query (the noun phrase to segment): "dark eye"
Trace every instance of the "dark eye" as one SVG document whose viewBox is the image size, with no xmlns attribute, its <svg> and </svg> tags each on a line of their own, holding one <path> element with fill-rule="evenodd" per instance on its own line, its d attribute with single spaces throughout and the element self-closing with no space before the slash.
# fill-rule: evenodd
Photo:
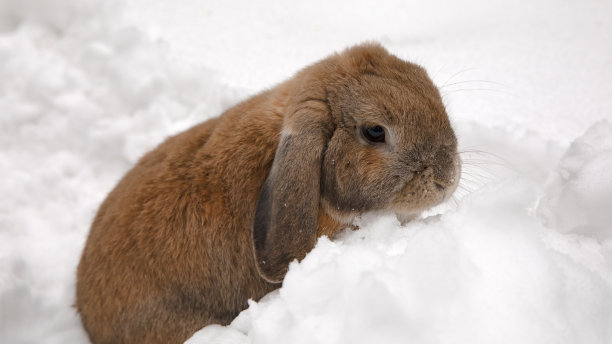
<svg viewBox="0 0 612 344">
<path fill-rule="evenodd" d="M 375 126 L 371 127 L 363 127 L 362 130 L 362 134 L 364 138 L 373 143 L 384 143 L 385 141 L 385 132 L 382 126 Z"/>
</svg>

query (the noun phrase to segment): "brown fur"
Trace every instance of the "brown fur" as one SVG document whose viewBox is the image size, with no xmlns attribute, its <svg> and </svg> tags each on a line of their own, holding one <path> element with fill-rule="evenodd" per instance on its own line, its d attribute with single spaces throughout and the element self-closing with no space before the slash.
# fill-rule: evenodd
<svg viewBox="0 0 612 344">
<path fill-rule="evenodd" d="M 299 72 L 295 77 L 232 108 L 221 115 L 167 140 L 140 160 L 107 197 L 94 220 L 78 269 L 76 306 L 91 340 L 96 343 L 180 343 L 206 324 L 227 324 L 246 306 L 249 298 L 257 300 L 280 285 L 290 260 L 303 258 L 321 234 L 333 237 L 359 214 L 375 210 L 390 210 L 402 215 L 417 213 L 443 200 L 454 190 L 459 171 L 455 137 L 436 89 L 422 68 L 396 58 L 376 44 L 364 44 L 330 57 Z M 388 144 L 376 145 L 365 142 L 358 132 L 363 125 L 383 125 L 388 131 Z"/>
</svg>

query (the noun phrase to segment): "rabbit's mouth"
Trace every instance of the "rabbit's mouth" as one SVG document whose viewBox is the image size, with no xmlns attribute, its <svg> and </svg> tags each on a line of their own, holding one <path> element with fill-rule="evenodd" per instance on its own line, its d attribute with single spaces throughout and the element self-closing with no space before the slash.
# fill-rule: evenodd
<svg viewBox="0 0 612 344">
<path fill-rule="evenodd" d="M 411 177 L 396 194 L 395 198 L 391 202 L 391 208 L 398 214 L 402 214 L 397 218 L 402 222 L 406 222 L 423 211 L 441 203 L 449 199 L 458 186 L 461 169 L 461 160 L 457 157 L 451 165 L 449 173 L 436 173 L 434 168 L 428 167 L 420 171 L 413 172 Z"/>
</svg>

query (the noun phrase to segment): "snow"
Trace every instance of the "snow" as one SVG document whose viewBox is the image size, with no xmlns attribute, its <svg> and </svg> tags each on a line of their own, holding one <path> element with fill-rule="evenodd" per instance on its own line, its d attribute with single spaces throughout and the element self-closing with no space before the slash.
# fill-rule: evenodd
<svg viewBox="0 0 612 344">
<path fill-rule="evenodd" d="M 223 2 L 140 0 L 125 2 L 109 0 L 0 0 L 0 315 L 0 343 L 88 343 L 73 307 L 75 271 L 91 220 L 107 192 L 142 154 L 169 136 L 213 116 L 242 99 L 291 76 L 296 70 L 334 51 L 365 40 L 379 40 L 394 54 L 423 65 L 441 88 L 463 152 L 464 175 L 453 201 L 402 227 L 391 215 L 372 214 L 359 219 L 360 230 L 344 232 L 335 242 L 323 237 L 302 263 L 293 263 L 282 288 L 253 303 L 229 327 L 209 326 L 196 333 L 188 343 L 522 343 L 612 343 L 612 96 L 611 4 L 606 2 L 508 1 L 483 2 L 472 0 L 346 2 L 227 1 Z"/>
</svg>

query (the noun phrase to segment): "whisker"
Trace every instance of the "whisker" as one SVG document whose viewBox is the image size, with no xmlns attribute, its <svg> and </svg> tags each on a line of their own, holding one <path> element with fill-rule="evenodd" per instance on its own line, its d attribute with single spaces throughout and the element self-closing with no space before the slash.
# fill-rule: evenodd
<svg viewBox="0 0 612 344">
<path fill-rule="evenodd" d="M 462 161 L 462 166 L 467 168 L 484 170 L 485 171 L 490 172 L 497 168 L 508 168 L 512 169 L 513 167 L 504 162 L 500 162 L 481 160 L 470 160 L 468 161 Z"/>
<path fill-rule="evenodd" d="M 483 156 L 484 159 L 489 158 L 493 158 L 506 164 L 510 165 L 509 161 L 503 157 L 497 154 L 481 150 L 469 149 L 471 150 L 463 150 L 458 152 L 457 154 L 461 157 L 462 161 L 475 161 L 475 159 L 474 158 L 470 158 L 464 157 L 467 155 L 476 155 Z M 488 160 L 484 160 L 485 162 L 490 163 L 492 163 Z"/>
<path fill-rule="evenodd" d="M 455 195 L 454 193 L 448 200 L 447 202 L 449 202 L 451 208 L 456 209 L 459 205 L 459 201 Z"/>
<path fill-rule="evenodd" d="M 492 177 L 495 171 L 495 167 L 510 168 L 503 163 L 489 162 L 486 161 L 477 163 L 468 161 L 469 162 L 463 162 L 463 170 L 462 172 L 466 175 L 470 175 L 485 177 Z"/>
<path fill-rule="evenodd" d="M 500 90 L 483 88 L 474 88 L 472 89 L 458 89 L 445 91 L 443 94 L 445 96 L 454 93 L 460 92 L 481 91 L 486 92 L 490 92 L 508 95 L 512 96 L 516 96 L 517 95 L 510 92 Z"/>
<path fill-rule="evenodd" d="M 472 188 L 476 189 L 485 184 L 483 184 L 478 181 L 465 179 L 462 179 L 462 181 L 460 181 L 459 185 L 462 185 L 466 187 L 467 188 Z"/>
<path fill-rule="evenodd" d="M 443 65 L 437 69 L 435 73 L 433 73 L 431 78 L 432 80 L 436 80 L 436 78 L 441 71 L 445 68 L 445 65 Z"/>
<path fill-rule="evenodd" d="M 496 178 L 492 175 L 488 176 L 480 175 L 467 176 L 467 175 L 461 178 L 467 184 L 472 186 L 476 186 L 480 187 L 481 186 L 489 183 L 495 180 Z"/>
<path fill-rule="evenodd" d="M 444 84 L 438 88 L 441 89 L 445 87 L 451 86 L 468 83 L 483 83 L 501 86 L 511 89 L 513 89 L 511 87 L 505 84 L 497 82 L 485 80 L 467 80 L 463 81 L 460 81 L 448 84 Z"/>
<path fill-rule="evenodd" d="M 467 177 L 485 177 L 486 175 L 475 169 L 467 169 L 463 171 L 462 170 L 462 175 L 464 175 Z"/>
<path fill-rule="evenodd" d="M 462 184 L 459 184 L 457 188 L 458 191 L 464 191 L 468 193 L 470 193 L 474 190 L 468 188 L 468 187 Z"/>
<path fill-rule="evenodd" d="M 466 72 L 476 70 L 476 68 L 468 68 L 455 73 L 448 78 L 443 84 L 444 85 L 451 81 L 452 79 L 461 74 Z"/>
</svg>

